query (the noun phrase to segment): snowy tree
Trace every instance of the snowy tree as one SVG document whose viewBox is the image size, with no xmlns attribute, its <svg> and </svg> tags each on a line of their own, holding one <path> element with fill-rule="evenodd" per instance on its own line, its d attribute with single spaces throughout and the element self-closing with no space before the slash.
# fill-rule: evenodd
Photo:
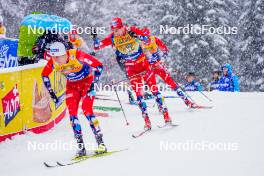
<svg viewBox="0 0 264 176">
<path fill-rule="evenodd" d="M 257 0 L 247 1 L 243 0 L 242 3 L 242 13 L 239 19 L 240 28 L 241 32 L 241 41 L 239 47 L 240 47 L 239 58 L 240 66 L 239 70 L 241 79 L 241 83 L 245 91 L 246 90 L 255 90 L 264 91 L 264 19 L 264 0 Z"/>
</svg>

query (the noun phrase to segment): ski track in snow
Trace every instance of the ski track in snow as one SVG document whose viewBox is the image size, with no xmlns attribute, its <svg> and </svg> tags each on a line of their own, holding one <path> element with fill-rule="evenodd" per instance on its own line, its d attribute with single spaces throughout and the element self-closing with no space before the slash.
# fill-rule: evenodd
<svg viewBox="0 0 264 176">
<path fill-rule="evenodd" d="M 172 129 L 159 129 L 155 126 L 163 123 L 162 116 L 158 113 L 157 106 L 152 107 L 154 100 L 148 100 L 149 108 L 149 113 L 152 123 L 153 131 L 137 139 L 133 139 L 131 135 L 142 130 L 144 124 L 139 110 L 136 106 L 127 104 L 128 99 L 126 93 L 119 92 L 124 107 L 130 123 L 130 125 L 126 126 L 121 112 L 111 112 L 109 118 L 99 118 L 104 135 L 104 140 L 109 150 L 128 148 L 129 150 L 125 151 L 101 158 L 89 159 L 75 165 L 56 168 L 47 168 L 41 163 L 44 161 L 59 161 L 70 158 L 75 154 L 74 150 L 67 151 L 59 150 L 53 151 L 49 150 L 37 151 L 28 150 L 28 144 L 33 142 L 46 144 L 56 141 L 67 142 L 74 141 L 71 127 L 67 116 L 53 129 L 43 134 L 37 135 L 29 132 L 25 135 L 17 136 L 12 140 L 8 140 L 0 144 L 0 175 L 5 176 L 15 176 L 19 175 L 36 176 L 70 176 L 74 175 L 83 176 L 94 175 L 98 176 L 115 175 L 119 176 L 151 175 L 155 176 L 180 175 L 226 176 L 232 176 L 236 175 L 243 176 L 262 176 L 264 161 L 261 157 L 264 153 L 263 151 L 264 145 L 263 139 L 264 135 L 264 100 L 264 93 L 224 93 L 218 92 L 206 93 L 214 102 L 210 103 L 198 92 L 191 94 L 193 99 L 203 105 L 214 105 L 214 109 L 196 110 L 188 110 L 180 99 L 177 98 L 165 100 L 172 118 L 179 126 Z M 189 141 L 196 142 L 201 142 L 206 141 L 212 143 L 237 143 L 237 151 L 214 151 L 206 150 L 202 151 L 194 150 L 171 150 L 169 151 L 161 150 L 161 142 L 168 142 L 171 144 L 185 143 Z M 83 131 L 85 143 L 95 143 L 95 141 L 87 121 L 80 110 L 79 115 Z M 96 100 L 94 105 L 112 106 L 119 107 L 118 102 Z M 102 92 L 112 96 L 112 98 L 116 98 L 113 92 Z M 166 93 L 166 95 L 175 95 L 172 93 Z"/>
</svg>

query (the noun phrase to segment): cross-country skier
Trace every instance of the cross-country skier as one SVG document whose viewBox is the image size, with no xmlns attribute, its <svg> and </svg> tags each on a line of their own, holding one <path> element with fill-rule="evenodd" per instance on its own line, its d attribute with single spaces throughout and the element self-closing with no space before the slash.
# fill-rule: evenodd
<svg viewBox="0 0 264 176">
<path fill-rule="evenodd" d="M 213 74 L 212 82 L 209 83 L 209 91 L 219 90 L 219 89 L 220 83 L 219 85 L 220 81 L 219 83 L 220 80 L 221 72 L 220 70 L 215 70 L 214 69 Z"/>
<path fill-rule="evenodd" d="M 219 86 L 219 90 L 222 91 L 228 91 L 235 92 L 240 91 L 239 86 L 238 78 L 237 76 L 233 74 L 232 67 L 230 64 L 225 64 L 222 68 L 223 74 L 221 78 L 220 77 Z"/>
<path fill-rule="evenodd" d="M 86 155 L 86 150 L 84 144 L 82 132 L 80 123 L 77 116 L 78 109 L 79 103 L 82 99 L 82 108 L 83 112 L 90 124 L 90 126 L 95 136 L 98 146 L 97 153 L 103 153 L 107 150 L 103 141 L 103 136 L 100 128 L 99 123 L 95 116 L 93 112 L 93 105 L 95 94 L 94 83 L 98 82 L 100 76 L 103 69 L 102 63 L 92 56 L 80 50 L 73 49 L 67 50 L 66 49 L 64 44 L 60 42 L 55 42 L 51 44 L 49 53 L 51 56 L 51 58 L 43 69 L 42 74 L 43 81 L 51 96 L 55 103 L 59 101 L 55 93 L 51 87 L 50 80 L 48 76 L 54 70 L 60 72 L 65 76 L 67 80 L 66 89 L 66 104 L 69 111 L 71 124 L 73 129 L 75 139 L 77 140 L 78 148 L 77 152 L 76 157 L 80 157 Z M 92 72 L 94 67 L 95 69 L 94 73 Z"/>
<path fill-rule="evenodd" d="M 168 113 L 168 109 L 165 106 L 162 100 L 162 96 L 159 91 L 157 86 L 155 77 L 153 73 L 150 69 L 150 66 L 143 52 L 139 42 L 137 39 L 137 35 L 141 35 L 141 30 L 134 26 L 129 27 L 123 24 L 121 19 L 117 17 L 111 21 L 111 27 L 112 33 L 102 40 L 100 42 L 98 38 L 94 38 L 94 49 L 98 50 L 110 45 L 115 48 L 115 52 L 117 56 L 123 59 L 127 75 L 130 80 L 130 83 L 137 97 L 137 101 L 140 108 L 142 112 L 142 115 L 145 121 L 145 129 L 147 130 L 151 129 L 151 123 L 147 111 L 147 107 L 146 103 L 143 98 L 143 78 L 146 83 L 151 89 L 152 94 L 154 95 L 159 106 L 162 110 L 165 122 L 166 123 L 172 123 Z"/>
<path fill-rule="evenodd" d="M 143 27 L 142 32 L 143 35 L 139 37 L 142 42 L 141 41 L 141 46 L 148 60 L 151 65 L 151 68 L 155 75 L 157 75 L 167 84 L 171 86 L 172 90 L 176 91 L 178 95 L 184 102 L 187 106 L 191 108 L 197 106 L 191 101 L 190 101 L 178 85 L 167 71 L 166 67 L 162 64 L 161 57 L 166 58 L 169 52 L 167 46 L 158 37 L 151 35 L 150 31 L 148 28 L 144 28 Z"/>
<path fill-rule="evenodd" d="M 195 78 L 195 73 L 193 72 L 189 72 L 186 78 L 187 82 L 184 86 L 185 91 L 202 91 L 203 89 L 202 85 L 195 79 L 196 77 Z"/>
<path fill-rule="evenodd" d="M 69 42 L 72 44 L 74 49 L 79 49 L 87 53 L 90 53 L 91 51 L 87 45 L 87 44 L 83 38 L 79 35 L 78 36 L 78 32 L 76 28 L 74 28 L 69 32 L 68 39 L 69 37 Z"/>
</svg>

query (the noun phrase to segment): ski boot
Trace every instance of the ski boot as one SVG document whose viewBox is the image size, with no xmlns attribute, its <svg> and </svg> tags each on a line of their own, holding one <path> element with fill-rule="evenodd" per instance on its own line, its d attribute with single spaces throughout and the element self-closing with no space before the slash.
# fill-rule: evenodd
<svg viewBox="0 0 264 176">
<path fill-rule="evenodd" d="M 151 130 L 151 123 L 149 118 L 147 114 L 145 115 L 143 115 L 143 116 L 145 123 L 144 130 L 147 130 L 145 131 L 150 130 Z"/>
<path fill-rule="evenodd" d="M 165 124 L 172 124 L 172 121 L 170 117 L 169 118 L 168 109 L 166 108 L 164 108 L 163 113 Z"/>
<path fill-rule="evenodd" d="M 196 107 L 197 109 L 197 105 L 189 100 L 190 99 L 187 99 L 184 101 L 187 107 L 195 109 Z"/>
<path fill-rule="evenodd" d="M 180 98 L 184 101 L 185 105 L 190 108 L 195 108 L 198 106 L 196 104 L 189 100 L 185 93 L 182 91 L 180 87 L 176 88 L 175 90 Z"/>
<path fill-rule="evenodd" d="M 75 136 L 76 140 L 77 138 L 77 145 L 78 149 L 75 155 L 75 159 L 78 159 L 83 157 L 86 156 L 86 151 L 84 143 L 82 137 L 82 135 L 78 135 L 80 134 L 76 135 Z"/>
<path fill-rule="evenodd" d="M 86 156 L 86 149 L 83 147 L 82 149 L 78 149 L 75 155 L 75 159 L 81 158 L 85 156 Z"/>
<path fill-rule="evenodd" d="M 103 141 L 103 137 L 102 139 L 103 135 L 102 134 L 98 134 L 96 135 L 96 139 L 98 146 L 98 147 L 95 151 L 96 154 L 102 154 L 107 152 L 107 149 Z"/>
</svg>

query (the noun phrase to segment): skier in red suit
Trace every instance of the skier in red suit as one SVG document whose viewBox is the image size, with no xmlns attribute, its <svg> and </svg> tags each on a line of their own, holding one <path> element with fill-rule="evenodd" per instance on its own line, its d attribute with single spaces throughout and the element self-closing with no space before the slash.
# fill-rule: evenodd
<svg viewBox="0 0 264 176">
<path fill-rule="evenodd" d="M 77 140 L 78 148 L 77 152 L 76 157 L 80 157 L 86 155 L 86 150 L 84 146 L 83 137 L 81 127 L 77 115 L 79 103 L 82 99 L 82 108 L 83 112 L 90 124 L 90 126 L 95 136 L 98 146 L 97 153 L 103 153 L 107 151 L 107 150 L 103 141 L 102 134 L 98 121 L 95 116 L 93 112 L 93 105 L 95 94 L 94 83 L 98 82 L 100 76 L 103 69 L 102 63 L 92 56 L 80 50 L 73 49 L 67 50 L 66 49 L 64 44 L 60 42 L 54 42 L 50 47 L 49 53 L 51 57 L 47 64 L 44 68 L 42 72 L 42 77 L 43 81 L 51 96 L 55 103 L 59 103 L 59 100 L 52 88 L 49 77 L 50 73 L 54 70 L 60 72 L 65 76 L 67 80 L 66 87 L 66 104 L 70 115 L 70 119 L 74 134 L 75 139 Z M 93 68 L 96 70 L 93 72 Z"/>
<path fill-rule="evenodd" d="M 127 76 L 129 78 L 132 88 L 136 94 L 138 104 L 142 112 L 142 115 L 145 121 L 145 129 L 150 131 L 151 127 L 150 120 L 147 111 L 147 107 L 146 103 L 143 98 L 143 79 L 150 89 L 152 93 L 155 97 L 159 107 L 162 111 L 164 117 L 165 123 L 171 123 L 171 120 L 169 116 L 167 107 L 164 104 L 162 100 L 162 96 L 159 91 L 156 85 L 156 80 L 153 71 L 151 71 L 149 62 L 146 58 L 145 54 L 144 54 L 140 45 L 140 41 L 137 38 L 138 35 L 142 35 L 141 30 L 134 26 L 129 27 L 123 24 L 121 19 L 117 17 L 111 21 L 111 27 L 112 33 L 102 40 L 101 41 L 97 38 L 94 39 L 94 49 L 99 50 L 107 46 L 111 46 L 115 49 L 115 53 L 117 57 L 121 58 L 124 63 Z"/>
<path fill-rule="evenodd" d="M 184 102 L 188 107 L 192 108 L 196 107 L 196 104 L 189 100 L 188 98 L 181 89 L 168 72 L 165 66 L 162 64 L 161 57 L 166 58 L 168 54 L 168 50 L 167 46 L 163 43 L 163 41 L 158 38 L 157 37 L 150 34 L 150 30 L 147 28 L 143 28 L 139 37 L 142 42 L 141 41 L 141 46 L 151 66 L 151 68 L 155 75 L 156 75 L 160 76 L 165 83 L 169 85 L 170 85 L 171 89 L 177 92 L 178 96 L 180 96 Z"/>
</svg>

